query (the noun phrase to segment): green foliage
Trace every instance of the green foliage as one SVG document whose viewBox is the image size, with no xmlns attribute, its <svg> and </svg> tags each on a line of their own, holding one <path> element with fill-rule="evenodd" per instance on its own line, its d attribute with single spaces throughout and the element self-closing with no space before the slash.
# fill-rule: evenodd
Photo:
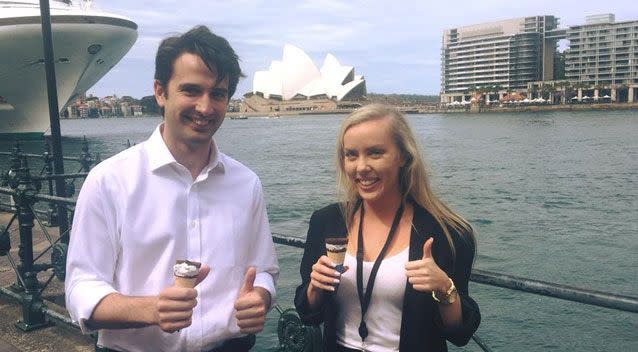
<svg viewBox="0 0 638 352">
<path fill-rule="evenodd" d="M 122 96 L 120 99 L 121 102 L 125 102 L 131 104 L 137 104 L 138 102 L 138 100 L 130 96 Z"/>
<path fill-rule="evenodd" d="M 141 98 L 139 102 L 140 104 L 143 108 L 143 112 L 146 114 L 155 114 L 159 115 L 160 113 L 159 106 L 158 106 L 154 95 L 149 95 L 151 96 L 145 96 Z"/>
<path fill-rule="evenodd" d="M 439 95 L 429 95 L 407 94 L 388 94 L 368 93 L 367 96 L 368 100 L 375 102 L 379 102 L 388 103 L 395 102 L 399 101 L 413 104 L 418 103 L 439 103 L 440 99 Z"/>
</svg>

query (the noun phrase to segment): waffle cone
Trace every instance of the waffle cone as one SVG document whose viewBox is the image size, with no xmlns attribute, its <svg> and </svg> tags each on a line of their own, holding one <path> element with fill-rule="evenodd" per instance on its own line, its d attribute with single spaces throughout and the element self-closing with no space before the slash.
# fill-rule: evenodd
<svg viewBox="0 0 638 352">
<path fill-rule="evenodd" d="M 175 284 L 175 286 L 179 287 L 188 288 L 194 288 L 197 280 L 197 277 L 184 277 L 174 276 Z"/>
<path fill-rule="evenodd" d="M 344 263 L 346 251 L 339 252 L 327 251 L 327 255 L 331 261 L 332 261 L 337 265 L 341 265 Z"/>
</svg>

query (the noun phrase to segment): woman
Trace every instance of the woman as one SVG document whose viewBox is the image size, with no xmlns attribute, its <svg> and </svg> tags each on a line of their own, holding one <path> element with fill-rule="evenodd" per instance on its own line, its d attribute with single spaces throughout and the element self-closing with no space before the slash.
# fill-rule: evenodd
<svg viewBox="0 0 638 352">
<path fill-rule="evenodd" d="M 305 324 L 324 324 L 324 343 L 326 351 L 447 351 L 446 339 L 458 346 L 466 344 L 479 326 L 480 314 L 478 304 L 468 295 L 468 281 L 475 252 L 475 240 L 471 226 L 440 201 L 431 191 L 423 161 L 413 135 L 404 116 L 392 108 L 373 103 L 355 111 L 343 121 L 337 144 L 338 167 L 337 171 L 338 187 L 342 196 L 340 202 L 316 211 L 311 217 L 306 245 L 300 269 L 302 283 L 296 290 L 295 305 Z M 326 255 L 325 238 L 344 237 L 348 239 L 343 274 Z"/>
</svg>

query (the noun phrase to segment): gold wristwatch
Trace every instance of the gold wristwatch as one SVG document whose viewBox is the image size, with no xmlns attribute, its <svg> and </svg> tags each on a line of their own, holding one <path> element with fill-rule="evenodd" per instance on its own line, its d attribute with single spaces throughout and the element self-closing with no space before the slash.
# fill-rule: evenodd
<svg viewBox="0 0 638 352">
<path fill-rule="evenodd" d="M 449 278 L 450 284 L 451 284 L 450 288 L 446 291 L 445 296 L 441 298 L 437 297 L 436 292 L 437 291 L 432 291 L 432 296 L 434 301 L 441 304 L 446 305 L 447 305 L 451 304 L 455 302 L 457 297 L 457 290 L 451 278 Z"/>
</svg>

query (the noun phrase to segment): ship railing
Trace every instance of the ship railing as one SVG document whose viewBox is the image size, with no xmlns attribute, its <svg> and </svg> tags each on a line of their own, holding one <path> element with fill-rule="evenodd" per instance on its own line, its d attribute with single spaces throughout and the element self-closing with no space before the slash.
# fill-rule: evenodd
<svg viewBox="0 0 638 352">
<path fill-rule="evenodd" d="M 0 204 L 0 208 L 12 215 L 10 220 L 6 225 L 0 224 L 0 256 L 6 256 L 16 275 L 16 282 L 7 287 L 0 287 L 0 293 L 17 301 L 22 305 L 22 319 L 15 325 L 26 332 L 50 325 L 53 320 L 78 327 L 68 316 L 48 307 L 42 298 L 42 293 L 55 277 L 64 282 L 65 277 L 68 231 L 58 231 L 57 237 L 50 229 L 57 226 L 47 218 L 48 212 L 36 211 L 37 202 L 67 207 L 71 215 L 75 202 L 72 193 L 65 197 L 56 196 L 41 193 L 41 183 L 61 176 L 66 180 L 74 180 L 85 176 L 87 172 L 80 172 L 64 175 L 54 175 L 44 172 L 43 176 L 31 176 L 26 159 L 37 155 L 22 154 L 17 147 L 13 150 L 9 171 L 0 174 L 0 194 L 11 197 L 12 204 Z M 481 284 L 566 300 L 579 303 L 634 313 L 638 313 L 638 298 L 597 291 L 473 268 L 470 281 Z M 303 325 L 293 308 L 284 309 L 276 307 L 280 314 L 278 325 L 279 351 L 313 351 L 321 344 L 321 330 L 317 327 L 308 327 Z M 305 239 L 274 232 L 273 241 L 277 244 L 300 248 L 305 246 Z M 33 248 L 33 228 L 36 223 L 49 245 L 35 258 Z M 19 241 L 18 262 L 11 255 L 10 230 L 16 221 L 19 229 Z M 474 335 L 473 340 L 484 351 L 491 350 L 479 336 Z M 39 272 L 51 272 L 48 278 L 43 284 L 36 278 Z M 41 258 L 50 252 L 49 262 Z M 92 159 L 80 157 L 72 160 L 82 161 Z M 86 168 L 78 171 L 88 170 L 95 161 L 93 157 L 93 162 Z"/>
</svg>

